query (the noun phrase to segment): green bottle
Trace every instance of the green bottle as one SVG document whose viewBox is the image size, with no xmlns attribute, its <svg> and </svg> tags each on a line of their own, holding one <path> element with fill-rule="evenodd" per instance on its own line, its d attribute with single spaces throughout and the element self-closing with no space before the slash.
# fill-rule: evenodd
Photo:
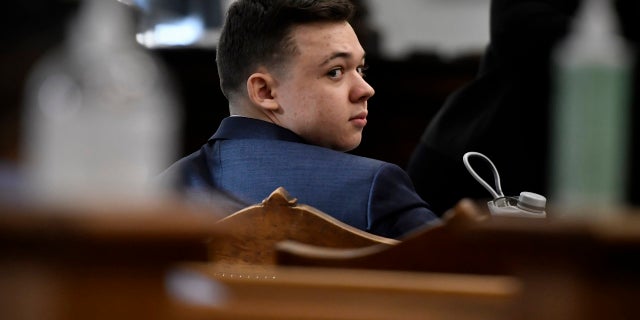
<svg viewBox="0 0 640 320">
<path fill-rule="evenodd" d="M 628 46 L 618 33 L 616 14 L 610 0 L 584 0 L 579 9 L 571 32 L 555 51 L 554 59 L 555 63 L 554 103 L 551 114 L 551 148 L 550 205 L 564 212 L 603 212 L 597 208 L 625 205 L 627 187 L 630 105 L 631 57 Z"/>
</svg>

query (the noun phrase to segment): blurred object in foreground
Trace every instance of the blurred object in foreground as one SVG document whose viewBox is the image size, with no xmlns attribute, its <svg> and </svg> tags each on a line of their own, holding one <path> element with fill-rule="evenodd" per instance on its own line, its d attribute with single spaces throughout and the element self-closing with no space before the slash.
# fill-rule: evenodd
<svg viewBox="0 0 640 320">
<path fill-rule="evenodd" d="M 630 49 L 619 33 L 618 19 L 611 1 L 603 0 L 587 0 L 582 3 L 571 32 L 563 43 L 557 48 L 556 55 L 555 104 L 552 115 L 552 148 L 550 193 L 554 207 L 589 208 L 600 206 L 624 205 L 627 194 L 629 131 L 631 111 L 629 107 L 632 65 Z"/>
<path fill-rule="evenodd" d="M 26 87 L 23 143 L 25 172 L 29 192 L 37 199 L 49 201 L 88 200 L 130 200 L 153 199 L 162 193 L 161 187 L 151 185 L 148 180 L 170 163 L 176 153 L 179 118 L 175 101 L 161 65 L 147 52 L 136 44 L 131 8 L 115 1 L 87 0 L 82 5 L 78 15 L 70 25 L 65 44 L 38 63 L 31 74 Z"/>
</svg>

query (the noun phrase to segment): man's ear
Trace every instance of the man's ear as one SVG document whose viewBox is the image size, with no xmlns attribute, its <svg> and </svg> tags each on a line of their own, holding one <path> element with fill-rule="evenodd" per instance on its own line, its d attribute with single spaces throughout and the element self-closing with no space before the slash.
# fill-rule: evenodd
<svg viewBox="0 0 640 320">
<path fill-rule="evenodd" d="M 274 90 L 275 80 L 271 74 L 267 73 L 255 72 L 247 79 L 247 86 L 248 96 L 252 103 L 263 108 L 263 109 L 271 111 L 276 111 L 280 106 L 274 98 Z"/>
</svg>

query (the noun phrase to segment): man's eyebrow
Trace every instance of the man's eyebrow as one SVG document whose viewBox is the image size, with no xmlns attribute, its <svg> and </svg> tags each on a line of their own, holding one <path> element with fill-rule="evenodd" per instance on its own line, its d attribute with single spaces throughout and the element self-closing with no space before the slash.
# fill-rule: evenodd
<svg viewBox="0 0 640 320">
<path fill-rule="evenodd" d="M 347 52 L 335 52 L 326 59 L 319 65 L 322 66 L 323 66 L 329 63 L 333 60 L 339 58 L 343 58 L 348 59 L 354 56 L 352 55 L 354 54 Z M 363 60 L 364 58 L 364 54 L 362 58 Z"/>
</svg>

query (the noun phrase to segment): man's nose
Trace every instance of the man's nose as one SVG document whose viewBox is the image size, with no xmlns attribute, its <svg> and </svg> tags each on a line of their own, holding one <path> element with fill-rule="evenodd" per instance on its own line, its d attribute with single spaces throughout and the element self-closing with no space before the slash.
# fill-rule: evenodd
<svg viewBox="0 0 640 320">
<path fill-rule="evenodd" d="M 358 75 L 356 79 L 356 82 L 351 92 L 350 99 L 354 102 L 362 102 L 366 101 L 374 95 L 375 91 L 371 85 L 366 82 L 362 76 Z"/>
</svg>

